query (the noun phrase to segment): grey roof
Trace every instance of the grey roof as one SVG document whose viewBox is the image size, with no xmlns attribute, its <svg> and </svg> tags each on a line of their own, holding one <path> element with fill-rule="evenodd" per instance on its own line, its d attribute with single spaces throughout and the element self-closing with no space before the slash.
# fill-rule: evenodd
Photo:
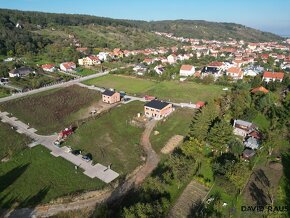
<svg viewBox="0 0 290 218">
<path fill-rule="evenodd" d="M 253 124 L 247 121 L 240 120 L 236 120 L 235 123 L 236 124 L 249 127 L 252 125 L 253 125 Z"/>
<path fill-rule="evenodd" d="M 216 67 L 204 67 L 201 72 L 202 73 L 209 73 L 214 74 L 219 72 L 220 70 Z"/>
<path fill-rule="evenodd" d="M 153 100 L 145 104 L 145 106 L 161 110 L 162 109 L 166 107 L 168 104 L 169 106 L 169 103 L 157 100 Z"/>
<path fill-rule="evenodd" d="M 15 74 L 19 74 L 26 75 L 27 74 L 32 73 L 33 70 L 31 68 L 27 67 L 19 67 L 21 68 L 11 70 L 10 73 Z"/>
<path fill-rule="evenodd" d="M 248 148 L 244 150 L 243 153 L 244 156 L 251 157 L 255 155 L 255 151 L 251 149 L 248 149 Z"/>
<path fill-rule="evenodd" d="M 115 94 L 117 92 L 109 90 L 108 89 L 106 90 L 102 93 L 104 95 L 111 96 Z"/>
<path fill-rule="evenodd" d="M 245 143 L 244 143 L 246 147 L 248 147 L 252 149 L 257 149 L 259 146 L 259 142 L 253 137 L 251 137 L 247 139 Z"/>
</svg>

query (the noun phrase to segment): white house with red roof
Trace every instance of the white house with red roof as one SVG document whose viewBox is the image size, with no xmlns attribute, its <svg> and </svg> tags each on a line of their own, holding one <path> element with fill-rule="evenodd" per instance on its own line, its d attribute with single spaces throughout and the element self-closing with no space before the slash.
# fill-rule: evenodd
<svg viewBox="0 0 290 218">
<path fill-rule="evenodd" d="M 54 64 L 45 64 L 41 66 L 42 69 L 47 72 L 54 72 L 56 69 Z"/>
<path fill-rule="evenodd" d="M 191 65 L 182 65 L 180 69 L 180 76 L 186 77 L 189 76 L 193 76 L 195 72 L 195 67 Z"/>
<path fill-rule="evenodd" d="M 284 77 L 284 73 L 282 72 L 264 72 L 262 80 L 268 83 L 268 82 L 273 81 L 277 81 L 282 82 L 282 81 Z"/>
<path fill-rule="evenodd" d="M 76 64 L 73 62 L 65 62 L 60 64 L 60 69 L 65 72 L 73 71 L 76 67 Z"/>
<path fill-rule="evenodd" d="M 91 66 L 100 64 L 101 62 L 98 56 L 90 56 L 80 59 L 78 59 L 78 64 L 82 66 Z"/>
<path fill-rule="evenodd" d="M 227 68 L 226 75 L 230 77 L 234 80 L 244 79 L 243 78 L 244 74 L 241 68 L 237 67 L 232 67 L 228 69 Z"/>
</svg>

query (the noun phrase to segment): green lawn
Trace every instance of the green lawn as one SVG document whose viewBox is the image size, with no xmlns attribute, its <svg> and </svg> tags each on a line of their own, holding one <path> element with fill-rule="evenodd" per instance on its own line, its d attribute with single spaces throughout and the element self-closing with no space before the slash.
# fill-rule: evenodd
<svg viewBox="0 0 290 218">
<path fill-rule="evenodd" d="M 10 93 L 9 89 L 7 89 L 0 87 L 0 98 L 6 97 L 10 95 Z"/>
<path fill-rule="evenodd" d="M 77 72 L 77 74 L 78 74 L 82 76 L 86 76 L 98 73 L 100 71 L 98 70 L 88 69 L 84 68 L 80 68 Z"/>
<path fill-rule="evenodd" d="M 259 113 L 252 122 L 256 124 L 259 128 L 259 129 L 263 131 L 267 130 L 270 126 L 270 121 L 268 120 L 267 119 L 263 114 Z"/>
<path fill-rule="evenodd" d="M 130 77 L 119 76 L 113 75 L 108 75 L 106 76 L 100 77 L 89 80 L 84 82 L 84 84 L 90 85 L 94 85 L 107 88 L 113 88 L 119 91 L 125 91 L 131 94 L 141 94 L 146 92 L 150 89 L 154 87 L 157 83 L 153 81 L 146 80 Z"/>
<path fill-rule="evenodd" d="M 109 75 L 106 76 L 92 79 L 84 82 L 85 84 L 90 85 L 95 85 L 101 87 L 110 88 L 114 88 L 119 91 L 125 91 L 131 94 L 136 94 L 139 96 L 143 96 L 147 94 L 156 96 L 161 99 L 165 100 L 169 100 L 175 102 L 187 102 L 208 101 L 213 99 L 219 96 L 223 93 L 222 86 L 214 85 L 208 85 L 200 84 L 192 82 L 187 82 L 169 81 L 157 82 L 149 80 L 125 76 Z"/>
<path fill-rule="evenodd" d="M 0 104 L 0 110 L 9 112 L 16 116 L 17 118 L 25 123 L 30 123 L 30 127 L 31 126 L 38 130 L 38 134 L 49 134 L 57 132 L 74 123 L 80 118 L 76 116 L 80 111 L 84 111 L 85 108 L 89 108 L 92 104 L 100 100 L 101 96 L 99 92 L 80 87 L 80 86 L 75 85 L 61 89 L 56 89 L 17 99 Z"/>
<path fill-rule="evenodd" d="M 0 164 L 0 208 L 9 208 L 13 203 L 18 202 L 20 207 L 25 207 L 35 205 L 35 204 L 47 202 L 58 197 L 86 190 L 96 190 L 104 187 L 104 183 L 97 179 L 91 179 L 82 173 L 81 169 L 75 170 L 74 165 L 59 157 L 57 158 L 52 156 L 47 149 L 41 146 L 37 146 L 31 149 L 26 149 L 16 155 L 8 162 Z"/>
<path fill-rule="evenodd" d="M 157 135 L 151 134 L 150 140 L 153 147 L 156 152 L 160 152 L 160 151 L 172 136 L 177 135 L 181 135 L 185 136 L 188 134 L 189 128 L 193 115 L 193 110 L 189 109 L 179 108 L 174 112 L 165 120 L 159 121 L 157 125 L 154 130 L 158 131 L 160 133 Z"/>
<path fill-rule="evenodd" d="M 12 155 L 25 148 L 25 147 L 31 140 L 27 137 L 18 133 L 14 130 L 11 129 L 11 126 L 8 125 L 1 122 L 0 123 L 0 142 L 1 140 L 0 147 L 0 160 L 5 157 L 11 157 Z"/>
<path fill-rule="evenodd" d="M 131 126 L 128 122 L 139 112 L 143 112 L 143 103 L 136 101 L 113 109 L 109 112 L 96 119 L 93 119 L 80 126 L 72 136 L 65 143 L 66 146 L 70 146 L 76 149 L 82 149 L 84 153 L 91 153 L 93 158 L 94 162 L 100 163 L 104 165 L 112 164 L 112 168 L 122 175 L 131 171 L 141 164 L 142 147 L 139 144 L 141 135 L 144 129 Z"/>
</svg>

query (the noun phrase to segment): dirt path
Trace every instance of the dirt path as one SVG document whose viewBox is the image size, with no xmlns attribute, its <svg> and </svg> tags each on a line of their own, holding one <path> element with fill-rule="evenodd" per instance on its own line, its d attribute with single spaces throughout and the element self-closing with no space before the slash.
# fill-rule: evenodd
<svg viewBox="0 0 290 218">
<path fill-rule="evenodd" d="M 191 207 L 197 204 L 204 199 L 207 194 L 209 190 L 209 189 L 201 184 L 194 180 L 192 180 L 185 189 L 181 195 L 178 199 L 176 203 L 171 210 L 169 214 L 169 218 L 181 218 L 188 217 L 190 214 Z"/>
<path fill-rule="evenodd" d="M 58 213 L 68 211 L 89 208 L 94 209 L 97 203 L 110 202 L 120 198 L 125 195 L 128 191 L 142 183 L 146 177 L 150 175 L 153 170 L 155 169 L 159 162 L 159 158 L 155 151 L 152 149 L 150 141 L 150 135 L 153 129 L 158 122 L 152 119 L 146 126 L 141 138 L 141 144 L 147 156 L 146 163 L 141 167 L 136 170 L 134 174 L 121 185 L 114 190 L 110 189 L 100 191 L 96 191 L 84 194 L 79 196 L 75 198 L 73 202 L 42 205 L 38 206 L 34 209 L 25 208 L 13 211 L 5 216 L 8 217 L 22 217 L 22 218 L 35 216 L 38 217 L 47 217 L 58 214 Z"/>
<path fill-rule="evenodd" d="M 171 137 L 166 144 L 161 150 L 161 153 L 165 154 L 169 154 L 169 153 L 173 152 L 173 151 L 177 146 L 181 144 L 184 138 L 184 136 L 180 135 L 176 135 L 172 137 Z"/>
</svg>

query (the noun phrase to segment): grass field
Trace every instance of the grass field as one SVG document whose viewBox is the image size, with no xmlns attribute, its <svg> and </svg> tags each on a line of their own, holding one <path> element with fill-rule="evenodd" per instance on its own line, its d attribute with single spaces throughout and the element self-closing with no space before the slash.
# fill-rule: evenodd
<svg viewBox="0 0 290 218">
<path fill-rule="evenodd" d="M 78 118 L 74 115 L 79 113 L 79 111 L 83 111 L 83 109 L 90 106 L 95 102 L 101 99 L 100 93 L 95 91 L 80 87 L 76 85 L 65 88 L 53 90 L 48 91 L 25 97 L 7 102 L 0 105 L 0 110 L 10 112 L 20 120 L 26 123 L 30 123 L 30 127 L 31 126 L 38 130 L 38 134 L 50 134 L 56 131 L 57 132 L 74 123 Z"/>
<path fill-rule="evenodd" d="M 94 85 L 107 88 L 113 88 L 119 91 L 125 91 L 132 94 L 142 94 L 153 88 L 156 84 L 156 82 L 152 81 L 135 78 L 112 75 L 108 75 L 106 76 L 100 77 L 89 80 L 84 82 L 84 84 L 89 85 Z"/>
<path fill-rule="evenodd" d="M 79 69 L 75 72 L 78 72 L 76 73 L 82 76 L 86 76 L 98 73 L 98 71 L 101 69 L 98 70 L 94 69 L 96 70 L 91 69 L 81 68 Z"/>
<path fill-rule="evenodd" d="M 18 133 L 14 130 L 12 130 L 10 126 L 1 122 L 0 123 L 0 160 L 5 157 L 11 157 L 12 155 L 25 148 L 25 147 L 30 141 L 31 140 L 27 137 Z"/>
<path fill-rule="evenodd" d="M 16 155 L 8 162 L 0 164 L 0 208 L 8 208 L 17 201 L 20 207 L 25 207 L 35 205 L 35 204 L 47 202 L 58 197 L 86 190 L 97 190 L 104 186 L 104 183 L 96 179 L 91 179 L 83 174 L 80 169 L 76 170 L 72 164 L 61 158 L 57 158 L 52 156 L 47 149 L 41 146 L 37 146 L 31 149 L 26 149 Z"/>
<path fill-rule="evenodd" d="M 150 139 L 151 143 L 153 147 L 156 152 L 160 152 L 160 151 L 172 136 L 177 135 L 181 135 L 186 136 L 189 130 L 189 126 L 191 122 L 193 115 L 193 110 L 187 109 L 178 108 L 175 112 L 166 119 L 166 121 L 162 121 L 158 122 L 158 123 L 154 130 L 158 131 L 160 133 L 157 135 L 151 134 Z"/>
<path fill-rule="evenodd" d="M 6 97 L 10 95 L 10 91 L 9 90 L 2 87 L 0 87 L 0 98 Z"/>
<path fill-rule="evenodd" d="M 107 88 L 114 88 L 119 91 L 125 91 L 131 94 L 137 94 L 138 96 L 142 96 L 146 94 L 157 96 L 159 98 L 165 100 L 169 100 L 175 102 L 191 102 L 193 103 L 199 101 L 208 101 L 215 98 L 219 96 L 223 93 L 222 86 L 212 85 L 207 85 L 190 82 L 166 81 L 158 82 L 130 77 L 111 75 L 95 78 L 84 82 L 85 84 L 90 85 L 94 85 Z"/>
<path fill-rule="evenodd" d="M 128 122 L 139 112 L 143 111 L 143 103 L 139 102 L 133 102 L 116 108 L 94 120 L 91 120 L 79 127 L 76 131 L 68 140 L 64 145 L 70 146 L 76 149 L 82 149 L 84 153 L 91 153 L 94 161 L 105 165 L 112 164 L 112 169 L 121 174 L 127 173 L 135 169 L 141 162 L 142 149 L 140 145 L 140 139 L 143 129 L 131 126 Z"/>
</svg>

